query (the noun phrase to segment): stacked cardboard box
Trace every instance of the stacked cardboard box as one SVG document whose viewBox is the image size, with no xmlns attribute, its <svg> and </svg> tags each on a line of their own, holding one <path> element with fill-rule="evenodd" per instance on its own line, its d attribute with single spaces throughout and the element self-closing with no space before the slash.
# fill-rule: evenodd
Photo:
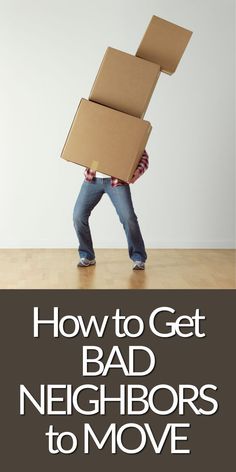
<svg viewBox="0 0 236 472">
<path fill-rule="evenodd" d="M 192 32 L 158 17 L 153 16 L 135 56 L 110 47 L 106 51 L 88 100 L 82 99 L 77 110 L 66 140 L 61 156 L 67 160 L 120 179 L 128 182 L 132 178 L 134 171 L 145 148 L 151 129 L 151 124 L 143 119 L 152 94 L 158 80 L 161 71 L 170 74 L 174 72 L 182 56 L 191 36 Z"/>
<path fill-rule="evenodd" d="M 79 164 L 94 170 L 98 170 L 108 175 L 118 176 L 121 180 L 128 181 L 133 174 L 146 143 L 151 129 L 149 122 L 93 102 L 88 100 L 82 99 L 79 105 L 66 142 L 63 154 L 69 157 L 72 156 L 72 161 L 76 160 Z"/>
<path fill-rule="evenodd" d="M 136 54 L 139 57 L 155 63 L 159 64 L 162 72 L 169 74 L 173 74 L 177 67 L 190 39 L 192 34 L 192 32 L 184 28 L 174 24 L 156 16 L 153 16 L 144 35 Z"/>
<path fill-rule="evenodd" d="M 112 48 L 108 48 L 102 62 L 90 94 L 89 99 L 106 106 L 139 118 L 143 117 L 160 74 L 160 66 L 151 62 Z"/>
</svg>

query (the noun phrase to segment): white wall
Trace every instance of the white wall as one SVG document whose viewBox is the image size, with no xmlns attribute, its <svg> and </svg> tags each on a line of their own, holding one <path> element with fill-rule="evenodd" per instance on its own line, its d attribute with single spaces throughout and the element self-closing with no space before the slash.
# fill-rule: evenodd
<svg viewBox="0 0 236 472">
<path fill-rule="evenodd" d="M 147 149 L 150 155 L 150 171 L 132 187 L 134 202 L 147 247 L 233 247 L 235 243 L 235 211 L 234 110 L 234 0 L 86 0 L 26 0 L 0 1 L 0 104 L 1 123 L 0 176 L 0 247 L 75 247 L 77 243 L 72 224 L 72 209 L 83 178 L 83 169 L 59 158 L 67 133 L 80 98 L 88 96 L 105 49 L 109 45 L 131 53 L 135 52 L 151 16 L 155 14 L 193 30 L 194 34 L 176 72 L 172 77 L 162 74 L 152 98 L 146 117 L 153 123 L 153 129 Z M 94 212 L 91 222 L 95 247 L 126 247 L 123 231 L 109 200 L 105 196 Z"/>
</svg>

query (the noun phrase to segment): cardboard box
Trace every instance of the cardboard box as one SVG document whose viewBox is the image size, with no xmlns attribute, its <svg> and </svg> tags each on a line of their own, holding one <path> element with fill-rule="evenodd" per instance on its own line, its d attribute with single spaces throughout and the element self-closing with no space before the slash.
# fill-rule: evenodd
<svg viewBox="0 0 236 472">
<path fill-rule="evenodd" d="M 161 71 L 171 74 L 175 71 L 191 37 L 192 32 L 156 16 L 153 16 L 137 51 L 136 56 L 161 65 Z"/>
<path fill-rule="evenodd" d="M 108 47 L 105 54 L 97 75 L 89 97 L 90 100 L 128 114 L 139 118 L 143 117 L 148 106 L 152 94 L 160 74 L 160 66 L 153 63 L 113 48 Z"/>
<path fill-rule="evenodd" d="M 69 132 L 62 152 L 61 157 L 67 160 L 92 169 L 97 170 L 110 176 L 113 176 L 125 181 L 129 181 L 132 177 L 146 144 L 151 130 L 151 126 L 149 122 L 143 120 L 84 99 L 82 99 L 77 110 Z"/>
</svg>

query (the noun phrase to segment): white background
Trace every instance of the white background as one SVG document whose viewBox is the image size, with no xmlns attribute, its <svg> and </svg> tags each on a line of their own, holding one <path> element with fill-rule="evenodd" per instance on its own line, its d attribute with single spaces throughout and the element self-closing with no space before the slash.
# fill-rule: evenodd
<svg viewBox="0 0 236 472">
<path fill-rule="evenodd" d="M 83 179 L 83 168 L 60 159 L 61 150 L 80 98 L 88 96 L 106 47 L 111 46 L 134 54 L 153 13 L 192 30 L 194 34 L 175 74 L 171 76 L 162 73 L 145 117 L 152 122 L 153 128 L 147 148 L 150 155 L 150 169 L 132 188 L 133 199 L 147 247 L 185 248 L 189 247 L 228 248 L 235 246 L 235 194 L 234 127 L 234 0 L 86 0 L 18 0 L 0 1 L 0 113 L 1 117 L 0 180 L 0 247 L 77 247 L 77 242 L 72 223 L 73 206 Z M 108 197 L 104 197 L 91 216 L 91 224 L 95 247 L 127 247 L 123 230 Z"/>
</svg>

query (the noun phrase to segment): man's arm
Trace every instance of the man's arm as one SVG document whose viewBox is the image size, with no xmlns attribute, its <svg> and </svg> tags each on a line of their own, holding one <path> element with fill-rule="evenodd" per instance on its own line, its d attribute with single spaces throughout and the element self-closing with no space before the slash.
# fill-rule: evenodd
<svg viewBox="0 0 236 472">
<path fill-rule="evenodd" d="M 132 178 L 129 182 L 129 183 L 133 183 L 148 169 L 149 163 L 149 157 L 146 150 L 144 150 L 137 167 Z"/>
</svg>

